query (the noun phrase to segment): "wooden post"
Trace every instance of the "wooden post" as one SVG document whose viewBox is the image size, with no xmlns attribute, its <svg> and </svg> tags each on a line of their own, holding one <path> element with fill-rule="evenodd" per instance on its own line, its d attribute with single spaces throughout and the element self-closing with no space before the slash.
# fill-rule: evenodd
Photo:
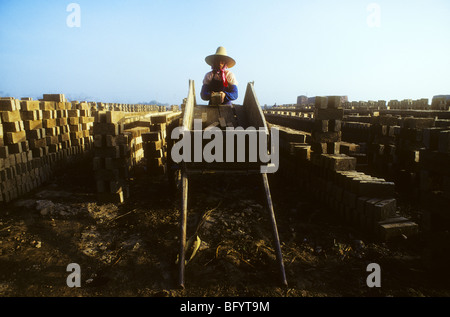
<svg viewBox="0 0 450 317">
<path fill-rule="evenodd" d="M 185 258 L 186 236 L 187 214 L 188 192 L 188 179 L 187 175 L 183 170 L 182 177 L 182 201 L 181 222 L 180 226 L 181 230 L 180 242 L 179 259 L 179 285 L 184 289 L 184 282 L 185 262 Z"/>
<path fill-rule="evenodd" d="M 270 191 L 267 175 L 266 173 L 262 173 L 262 178 L 266 195 L 270 218 L 272 226 L 273 234 L 275 242 L 276 253 L 276 257 L 278 262 L 281 276 L 282 284 L 285 286 L 289 285 L 287 283 L 284 266 L 283 259 L 281 251 L 280 242 L 277 227 L 273 206 Z"/>
</svg>

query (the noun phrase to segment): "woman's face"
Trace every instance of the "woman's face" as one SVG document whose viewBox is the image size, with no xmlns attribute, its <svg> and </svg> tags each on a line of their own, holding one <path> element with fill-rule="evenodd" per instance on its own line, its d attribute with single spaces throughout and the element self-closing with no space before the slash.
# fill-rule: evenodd
<svg viewBox="0 0 450 317">
<path fill-rule="evenodd" d="M 216 63 L 220 70 L 221 70 L 226 66 L 226 62 L 224 60 L 220 59 L 219 59 L 215 61 L 217 62 Z"/>
</svg>

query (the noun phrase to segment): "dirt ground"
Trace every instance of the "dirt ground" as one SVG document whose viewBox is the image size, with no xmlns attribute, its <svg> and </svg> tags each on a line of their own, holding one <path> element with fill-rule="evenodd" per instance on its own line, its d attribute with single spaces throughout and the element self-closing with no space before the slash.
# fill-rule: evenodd
<svg viewBox="0 0 450 317">
<path fill-rule="evenodd" d="M 288 287 L 281 286 L 272 237 L 272 233 L 260 176 L 235 176 L 201 175 L 191 178 L 189 192 L 188 235 L 199 242 L 195 255 L 186 266 L 186 289 L 177 288 L 178 275 L 177 256 L 179 245 L 180 201 L 169 189 L 165 177 L 149 177 L 142 166 L 130 184 L 130 197 L 122 204 L 99 204 L 96 199 L 94 178 L 89 163 L 80 163 L 60 174 L 43 187 L 2 207 L 0 214 L 0 297 L 141 297 L 220 297 L 224 296 L 267 297 L 387 297 L 446 297 L 450 295 L 450 285 L 437 258 L 432 256 L 433 245 L 447 240 L 421 233 L 416 237 L 385 243 L 370 242 L 361 234 L 341 223 L 334 214 L 315 201 L 304 191 L 277 174 L 269 176 L 288 283 Z M 365 280 L 369 274 L 366 270 L 368 263 L 378 263 L 381 268 L 381 288 L 369 288 Z M 67 265 L 75 262 L 81 267 L 81 287 L 71 288 L 66 285 Z M 414 216 L 414 206 L 404 206 L 410 213 Z"/>
</svg>

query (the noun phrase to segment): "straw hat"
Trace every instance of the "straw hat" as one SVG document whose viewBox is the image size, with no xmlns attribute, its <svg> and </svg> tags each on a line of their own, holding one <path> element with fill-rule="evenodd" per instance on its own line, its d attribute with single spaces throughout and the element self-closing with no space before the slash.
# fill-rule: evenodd
<svg viewBox="0 0 450 317">
<path fill-rule="evenodd" d="M 226 50 L 224 47 L 220 46 L 221 47 L 218 47 L 215 54 L 214 55 L 210 55 L 205 58 L 206 63 L 211 66 L 213 66 L 213 64 L 216 58 L 220 58 L 226 61 L 228 68 L 229 68 L 233 67 L 236 63 L 235 60 L 227 55 Z"/>
</svg>

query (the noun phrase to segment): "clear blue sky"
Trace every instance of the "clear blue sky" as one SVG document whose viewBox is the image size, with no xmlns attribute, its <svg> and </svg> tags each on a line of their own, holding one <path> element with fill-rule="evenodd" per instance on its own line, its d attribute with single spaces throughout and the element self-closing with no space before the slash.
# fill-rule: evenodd
<svg viewBox="0 0 450 317">
<path fill-rule="evenodd" d="M 80 100 L 127 103 L 155 100 L 163 103 L 180 104 L 187 95 L 189 78 L 195 81 L 197 103 L 206 104 L 199 96 L 203 77 L 210 69 L 203 59 L 208 55 L 213 54 L 218 46 L 224 46 L 237 63 L 232 69 L 238 79 L 240 96 L 236 103 L 242 104 L 247 83 L 253 80 L 260 105 L 295 103 L 297 95 L 348 95 L 350 100 L 378 100 L 431 98 L 437 94 L 450 94 L 450 0 L 391 0 L 375 1 L 353 0 L 334 1 L 268 0 L 150 0 L 144 1 L 56 0 L 50 1 L 0 0 L 0 96 L 41 98 L 43 93 L 64 93 L 71 100 Z M 65 10 L 71 2 L 79 4 L 81 26 L 70 28 L 65 21 L 71 13 Z M 372 11 L 370 3 L 375 3 L 379 10 Z M 379 27 L 373 26 L 373 21 L 379 21 Z"/>
</svg>

